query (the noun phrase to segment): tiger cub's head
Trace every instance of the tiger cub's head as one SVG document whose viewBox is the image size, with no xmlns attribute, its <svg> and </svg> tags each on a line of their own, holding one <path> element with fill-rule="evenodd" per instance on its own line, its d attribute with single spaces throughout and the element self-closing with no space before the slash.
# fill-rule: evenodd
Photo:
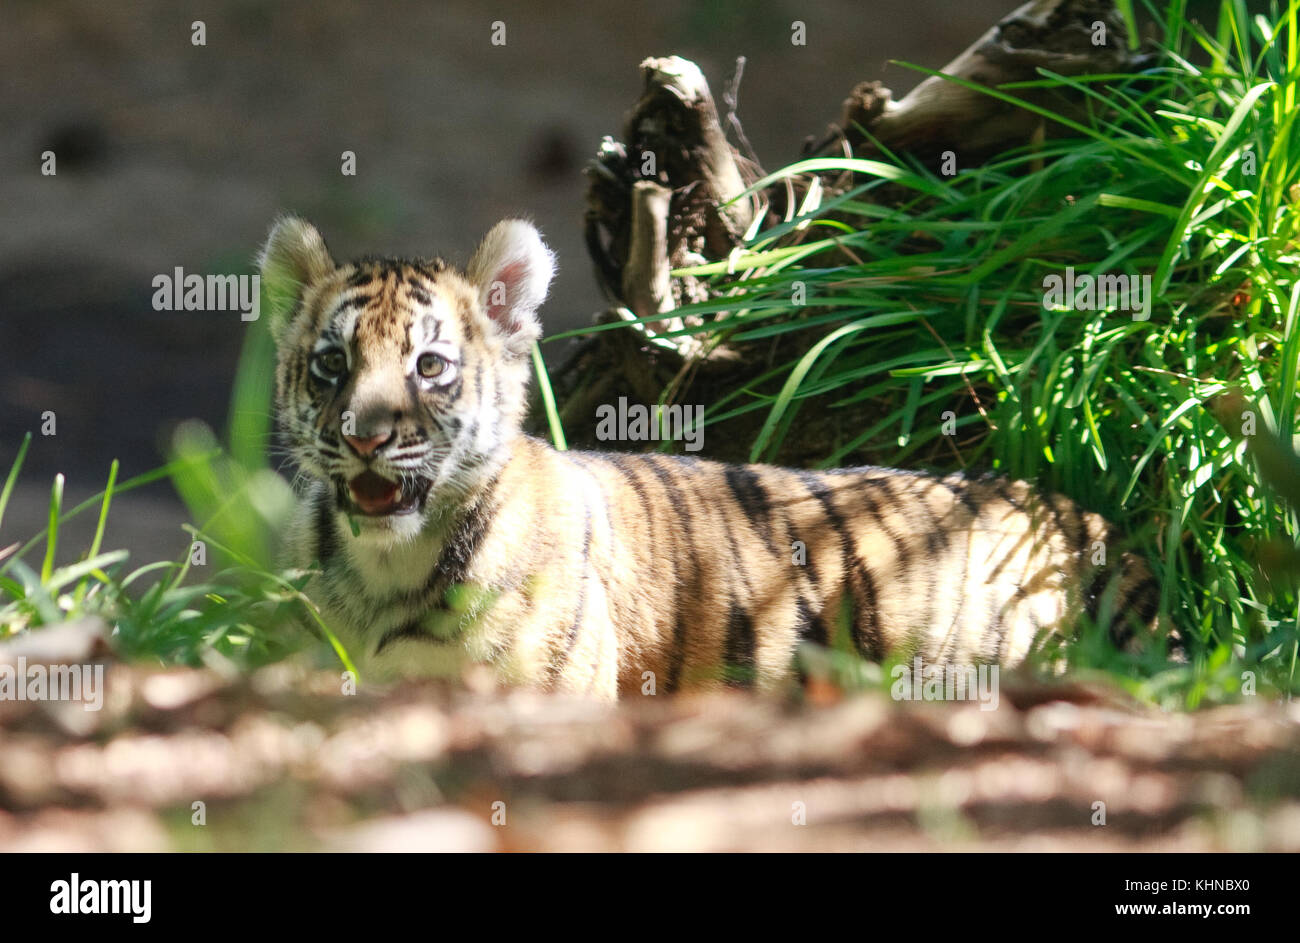
<svg viewBox="0 0 1300 943">
<path fill-rule="evenodd" d="M 271 333 L 277 346 L 276 411 L 282 432 L 302 474 L 327 482 L 336 510 L 352 517 L 364 538 L 382 540 L 414 538 L 430 518 L 488 480 L 505 460 L 511 440 L 519 434 L 526 406 L 531 346 L 541 332 L 536 314 L 555 271 L 554 256 L 531 223 L 506 219 L 491 230 L 463 272 L 444 262 L 368 258 L 336 265 L 316 228 L 298 218 L 284 218 L 275 224 L 260 259 Z"/>
</svg>

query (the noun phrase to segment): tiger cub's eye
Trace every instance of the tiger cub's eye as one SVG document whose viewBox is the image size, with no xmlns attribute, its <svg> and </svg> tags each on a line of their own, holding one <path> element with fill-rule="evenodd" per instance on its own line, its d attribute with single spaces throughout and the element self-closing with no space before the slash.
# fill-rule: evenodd
<svg viewBox="0 0 1300 943">
<path fill-rule="evenodd" d="M 323 350 L 314 357 L 314 364 L 318 373 L 327 378 L 336 378 L 346 370 L 347 363 L 345 354 L 338 349 Z"/>
<path fill-rule="evenodd" d="M 434 378 L 442 374 L 447 366 L 447 361 L 438 355 L 431 353 L 425 353 L 420 356 L 417 362 L 417 369 L 420 375 L 425 378 Z"/>
</svg>

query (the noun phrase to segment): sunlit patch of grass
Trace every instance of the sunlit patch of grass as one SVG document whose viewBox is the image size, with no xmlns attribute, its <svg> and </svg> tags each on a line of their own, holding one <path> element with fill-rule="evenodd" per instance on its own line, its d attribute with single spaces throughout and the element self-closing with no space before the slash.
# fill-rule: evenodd
<svg viewBox="0 0 1300 943">
<path fill-rule="evenodd" d="M 311 642 L 305 625 L 328 643 L 345 669 L 356 672 L 350 656 L 302 590 L 311 572 L 277 567 L 275 560 L 277 535 L 281 533 L 296 502 L 288 483 L 271 469 L 268 462 L 270 345 L 261 328 L 249 333 L 232 404 L 232 448 L 223 448 L 211 431 L 199 424 L 183 424 L 174 435 L 174 459 L 159 469 L 119 483 L 117 461 L 111 466 L 104 491 L 68 510 L 62 508 L 63 476 L 57 476 L 52 490 L 48 526 L 25 542 L 0 548 L 0 639 L 28 629 L 91 617 L 103 620 L 111 630 L 110 643 L 122 657 L 195 665 L 220 661 L 248 668 L 280 659 Z M 170 479 L 201 526 L 186 525 L 192 541 L 183 558 L 129 567 L 127 550 L 101 551 L 107 517 L 115 496 L 162 479 Z M 93 541 L 80 561 L 59 568 L 54 565 L 62 524 L 97 506 L 98 518 Z M 0 494 L 0 525 L 29 448 L 30 433 L 24 440 Z M 39 569 L 27 563 L 28 554 L 44 547 Z"/>
</svg>

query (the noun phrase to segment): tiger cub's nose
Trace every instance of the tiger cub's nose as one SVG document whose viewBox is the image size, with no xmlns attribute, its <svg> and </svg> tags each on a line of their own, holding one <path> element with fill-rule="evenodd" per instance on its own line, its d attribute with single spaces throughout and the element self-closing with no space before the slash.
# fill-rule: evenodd
<svg viewBox="0 0 1300 943">
<path fill-rule="evenodd" d="M 373 454 L 380 448 L 393 439 L 395 433 L 391 430 L 378 435 L 366 437 L 355 436 L 344 434 L 343 438 L 354 451 L 361 457 L 367 457 Z"/>
</svg>

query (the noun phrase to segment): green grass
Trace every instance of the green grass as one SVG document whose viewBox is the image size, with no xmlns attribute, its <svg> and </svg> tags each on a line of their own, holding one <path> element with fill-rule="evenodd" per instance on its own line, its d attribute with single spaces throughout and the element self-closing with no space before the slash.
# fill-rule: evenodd
<svg viewBox="0 0 1300 943">
<path fill-rule="evenodd" d="M 154 472 L 117 483 L 117 461 L 111 466 L 104 491 L 69 511 L 62 510 L 63 475 L 57 476 L 51 494 L 48 527 L 23 544 L 15 544 L 0 550 L 0 638 L 30 628 L 95 616 L 113 626 L 113 647 L 125 657 L 196 665 L 219 657 L 246 667 L 281 658 L 303 641 L 285 632 L 284 607 L 303 603 L 297 589 L 268 568 L 213 541 L 212 537 L 195 529 L 193 535 L 208 542 L 213 565 L 223 558 L 237 560 L 235 566 L 210 566 L 213 571 L 206 579 L 192 581 L 192 551 L 179 561 L 159 561 L 130 569 L 127 550 L 100 552 L 112 497 L 168 476 L 180 479 L 201 475 L 220 458 L 217 452 L 189 456 Z M 92 545 L 78 562 L 57 568 L 54 563 L 60 529 L 70 518 L 96 507 L 99 513 Z M 30 435 L 23 442 L 0 500 L 0 518 L 25 456 Z M 43 544 L 45 551 L 39 571 L 24 561 L 27 552 Z"/>
<path fill-rule="evenodd" d="M 1072 135 L 1010 152 L 947 178 L 888 152 L 876 160 L 816 159 L 785 167 L 757 186 L 831 170 L 852 172 L 855 185 L 754 236 L 739 259 L 690 270 L 715 280 L 716 299 L 662 316 L 703 315 L 704 323 L 681 331 L 734 347 L 798 351 L 708 403 L 708 424 L 759 417 L 749 453 L 753 460 L 778 460 L 804 408 L 854 417 L 820 462 L 992 469 L 1063 492 L 1123 525 L 1161 578 L 1161 615 L 1192 643 L 1188 665 L 1120 654 L 1100 633 L 1088 632 L 1062 654 L 1078 675 L 1106 677 L 1152 702 L 1180 708 L 1241 697 L 1245 677 L 1265 696 L 1297 690 L 1298 618 L 1295 436 L 1300 348 L 1295 201 L 1300 198 L 1300 136 L 1294 119 L 1300 58 L 1295 3 L 1255 19 L 1230 0 L 1207 28 L 1186 21 L 1179 0 L 1159 10 L 1143 4 L 1165 31 L 1161 65 L 1140 75 L 1041 78 L 985 92 L 1058 120 Z M 280 657 L 306 636 L 283 629 L 290 619 L 304 619 L 349 660 L 301 591 L 305 573 L 276 571 L 269 548 L 293 501 L 289 489 L 268 465 L 270 340 L 254 329 L 240 365 L 226 445 L 202 427 L 183 428 L 166 470 L 191 509 L 213 561 L 199 581 L 187 558 L 128 570 L 124 554 L 100 551 L 110 499 L 140 482 L 110 483 L 99 500 L 100 533 L 79 564 L 54 567 L 59 523 L 90 506 L 64 512 L 56 481 L 48 530 L 20 547 L 0 550 L 0 626 L 16 629 L 96 612 L 117 626 L 116 644 L 126 655 L 197 664 L 217 656 L 252 665 Z M 1148 321 L 1117 310 L 1076 311 L 1044 307 L 1043 279 L 1066 268 L 1150 277 L 1156 295 Z M 1031 89 L 1067 88 L 1091 106 L 1085 118 L 1070 122 L 1020 98 Z M 821 659 L 839 679 L 880 678 L 834 650 Z M 553 439 L 563 448 L 563 433 L 550 395 L 544 402 Z M 24 455 L 21 451 L 0 498 L 0 519 Z M 42 543 L 46 554 L 38 570 L 24 561 Z M 945 435 L 943 416 L 951 410 L 957 435 Z M 612 323 L 561 336 L 626 327 Z M 1243 430 L 1243 409 L 1253 415 L 1254 430 Z"/>
<path fill-rule="evenodd" d="M 754 236 L 741 257 L 688 270 L 713 279 L 717 299 L 661 316 L 701 315 L 704 323 L 673 333 L 700 335 L 709 343 L 798 353 L 709 402 L 705 420 L 716 427 L 751 413 L 761 416 L 749 458 L 776 462 L 802 407 L 815 402 L 818 415 L 847 416 L 822 466 L 864 463 L 995 470 L 1063 492 L 1125 525 L 1162 580 L 1161 615 L 1193 643 L 1193 663 L 1183 667 L 1124 657 L 1098 638 L 1073 646 L 1066 657 L 1077 671 L 1102 671 L 1154 701 L 1189 705 L 1235 695 L 1248 671 L 1258 690 L 1296 691 L 1298 598 L 1292 574 L 1260 570 L 1261 549 L 1295 548 L 1297 514 L 1263 481 L 1252 444 L 1295 439 L 1300 348 L 1295 203 L 1300 197 L 1300 135 L 1296 128 L 1297 3 L 1251 19 L 1239 3 L 1225 2 L 1211 30 L 1183 20 L 1181 2 L 1151 13 L 1165 26 L 1165 55 L 1158 67 L 1139 75 L 1066 78 L 1041 71 L 1041 79 L 984 92 L 1057 121 L 1074 132 L 944 177 L 899 158 L 804 160 L 759 181 L 753 189 L 826 171 L 851 171 L 855 187 Z M 1148 321 L 1117 310 L 1075 311 L 1044 306 L 1044 278 L 1072 266 L 1079 272 L 1150 276 L 1155 298 Z M 1090 105 L 1086 120 L 1070 121 L 1020 97 L 1030 88 L 1071 90 Z M 1253 435 L 1242 435 L 1241 409 L 1254 413 Z M 956 436 L 944 435 L 947 410 L 956 422 Z"/>
<path fill-rule="evenodd" d="M 57 476 L 51 493 L 49 525 L 29 540 L 0 549 L 0 638 L 26 629 L 93 616 L 111 625 L 114 650 L 126 658 L 195 665 L 223 663 L 246 669 L 278 660 L 310 643 L 312 637 L 300 627 L 310 625 L 329 644 L 342 667 L 357 672 L 349 656 L 302 590 L 310 573 L 277 568 L 274 561 L 275 536 L 286 524 L 295 502 L 289 485 L 270 468 L 266 447 L 270 432 L 268 407 L 271 346 L 260 321 L 249 332 L 232 399 L 230 445 L 224 447 L 207 427 L 197 423 L 182 424 L 173 437 L 174 460 L 158 469 L 124 482 L 117 482 L 118 462 L 111 464 L 105 490 L 70 510 L 62 509 L 63 476 Z M 169 478 L 201 526 L 185 526 L 193 541 L 181 560 L 156 561 L 131 569 L 126 550 L 100 553 L 109 508 L 114 496 Z M 93 542 L 78 563 L 54 567 L 61 525 L 95 507 L 99 513 Z M 0 496 L 0 524 L 30 444 L 30 433 L 23 441 Z M 39 572 L 25 562 L 25 556 L 43 546 L 44 553 Z"/>
</svg>

